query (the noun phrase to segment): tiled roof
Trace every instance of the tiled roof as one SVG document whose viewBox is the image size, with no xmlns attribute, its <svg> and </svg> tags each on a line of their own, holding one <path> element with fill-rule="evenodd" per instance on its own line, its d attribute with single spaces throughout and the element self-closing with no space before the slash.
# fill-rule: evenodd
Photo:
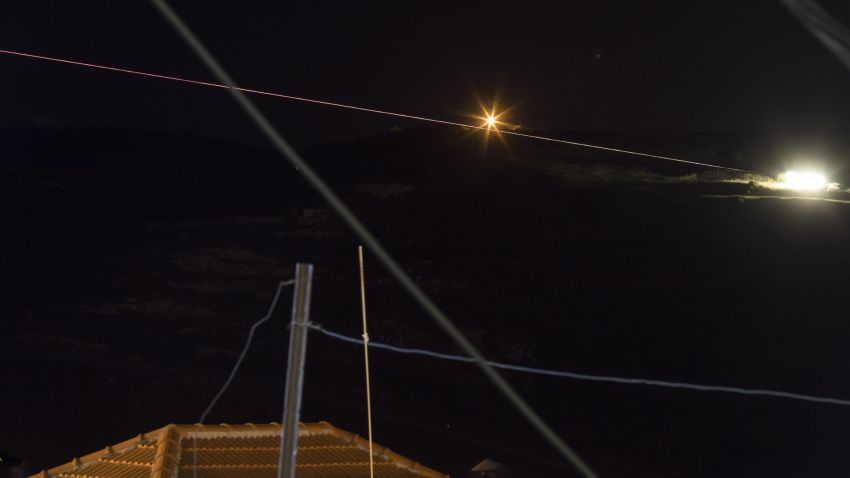
<svg viewBox="0 0 850 478">
<path fill-rule="evenodd" d="M 136 437 L 35 475 L 29 478 L 179 478 L 249 478 L 276 478 L 280 443 L 280 424 L 273 423 L 260 425 L 170 425 Z M 297 478 L 364 478 L 369 476 L 368 442 L 362 438 L 334 427 L 327 422 L 300 424 L 296 470 Z M 448 478 L 448 476 L 419 464 L 373 443 L 375 478 Z"/>
</svg>

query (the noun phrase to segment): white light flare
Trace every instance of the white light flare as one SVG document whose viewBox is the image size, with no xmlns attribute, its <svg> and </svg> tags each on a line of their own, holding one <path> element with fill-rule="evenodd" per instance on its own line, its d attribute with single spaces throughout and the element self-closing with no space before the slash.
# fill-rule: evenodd
<svg viewBox="0 0 850 478">
<path fill-rule="evenodd" d="M 830 184 L 822 173 L 811 171 L 788 171 L 779 176 L 780 183 L 784 188 L 798 190 L 827 190 Z"/>
</svg>

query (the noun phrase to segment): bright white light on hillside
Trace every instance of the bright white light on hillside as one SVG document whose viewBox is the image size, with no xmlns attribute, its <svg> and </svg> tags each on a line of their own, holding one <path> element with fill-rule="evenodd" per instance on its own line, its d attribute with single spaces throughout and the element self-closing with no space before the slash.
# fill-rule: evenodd
<svg viewBox="0 0 850 478">
<path fill-rule="evenodd" d="M 818 172 L 808 171 L 788 171 L 780 176 L 781 185 L 789 189 L 802 190 L 825 190 L 828 185 L 826 177 L 822 174 Z"/>
</svg>

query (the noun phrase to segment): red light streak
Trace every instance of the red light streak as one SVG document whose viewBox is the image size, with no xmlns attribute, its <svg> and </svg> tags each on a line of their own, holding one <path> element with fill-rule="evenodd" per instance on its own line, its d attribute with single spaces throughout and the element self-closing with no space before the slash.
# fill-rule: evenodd
<svg viewBox="0 0 850 478">
<path fill-rule="evenodd" d="M 490 124 L 478 125 L 467 124 L 370 108 L 290 95 L 247 88 L 237 87 L 233 89 L 246 93 L 327 106 L 345 109 L 433 123 L 487 131 L 493 129 Z M 47 56 L 0 49 L 1 54 L 65 64 L 158 79 L 223 89 L 229 89 L 227 85 L 129 69 L 102 65 Z M 497 132 L 506 135 L 511 135 L 531 139 L 613 152 L 713 168 L 742 172 L 749 172 L 744 170 L 722 166 L 621 149 L 576 142 L 560 139 L 505 130 Z"/>
</svg>

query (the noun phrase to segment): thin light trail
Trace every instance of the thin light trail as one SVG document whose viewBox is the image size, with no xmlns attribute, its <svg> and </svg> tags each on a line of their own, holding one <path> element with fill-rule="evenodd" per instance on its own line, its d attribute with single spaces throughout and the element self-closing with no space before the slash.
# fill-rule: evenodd
<svg viewBox="0 0 850 478">
<path fill-rule="evenodd" d="M 724 170 L 746 173 L 751 173 L 751 171 L 723 166 L 680 159 L 664 156 L 621 149 L 576 142 L 560 139 L 534 135 L 512 131 L 500 131 L 500 133 L 532 139 L 557 143 L 612 152 L 638 156 L 682 163 L 692 165 L 701 166 Z M 476 128 L 482 129 L 480 126 Z"/>
<path fill-rule="evenodd" d="M 223 89 L 230 89 L 227 85 L 217 83 L 184 78 L 123 68 L 102 65 L 41 55 L 0 49 L 0 53 L 9 55 L 54 62 L 140 76 L 152 78 Z M 407 114 L 393 112 L 308 98 L 260 90 L 238 87 L 232 89 L 246 93 L 304 102 L 339 108 L 403 118 L 407 119 L 461 127 L 484 129 L 483 127 Z"/>
<path fill-rule="evenodd" d="M 475 125 L 389 111 L 284 94 L 261 90 L 240 87 L 236 86 L 232 89 L 246 93 L 345 109 L 444 125 L 481 130 L 490 130 L 494 128 L 485 125 Z M 139 76 L 201 86 L 223 89 L 228 89 L 228 85 L 217 83 L 190 79 L 136 70 L 90 63 L 22 52 L 0 49 L 0 54 L 59 63 Z M 664 156 L 559 139 L 507 130 L 495 129 L 498 133 L 530 139 L 562 144 L 648 158 L 658 159 L 692 165 L 738 172 L 752 172 L 746 170 Z"/>
<path fill-rule="evenodd" d="M 844 406 L 850 406 L 850 400 L 809 395 L 783 391 L 715 385 L 707 385 L 641 378 L 635 378 L 588 374 L 532 367 L 489 361 L 489 365 L 495 368 L 525 373 L 581 380 L 622 384 L 652 386 L 710 392 L 718 392 L 757 396 L 766 396 Z M 405 348 L 379 342 L 369 341 L 368 347 L 386 350 L 398 353 L 424 356 L 444 360 L 468 363 L 475 363 L 470 357 L 431 351 L 417 348 Z M 349 343 L 364 345 L 364 340 L 330 331 L 316 324 L 310 324 L 309 327 L 329 337 Z"/>
</svg>

